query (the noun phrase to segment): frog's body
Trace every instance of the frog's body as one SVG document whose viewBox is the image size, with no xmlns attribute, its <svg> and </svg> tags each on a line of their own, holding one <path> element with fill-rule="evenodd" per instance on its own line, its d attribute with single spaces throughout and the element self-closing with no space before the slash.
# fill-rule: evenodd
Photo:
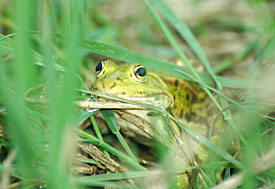
<svg viewBox="0 0 275 189">
<path fill-rule="evenodd" d="M 214 117 L 213 108 L 209 100 L 203 90 L 197 85 L 188 81 L 165 74 L 145 69 L 141 64 L 126 64 L 118 65 L 111 61 L 107 60 L 98 64 L 96 68 L 97 74 L 97 78 L 92 87 L 93 91 L 126 99 L 154 105 L 170 111 L 174 116 L 178 120 L 196 132 L 204 136 L 208 137 L 211 119 Z M 134 110 L 115 111 L 122 131 L 127 135 L 133 137 L 141 143 L 150 145 L 153 136 L 165 143 L 171 143 L 171 137 L 168 136 L 172 133 L 166 130 L 167 124 L 161 119 L 149 115 L 150 110 L 146 111 Z M 178 127 L 175 132 L 183 141 L 181 145 L 185 154 L 184 163 L 180 166 L 183 168 L 189 166 L 194 163 L 190 158 L 195 157 L 195 162 L 205 162 L 208 156 L 207 150 L 191 137 L 185 134 L 184 138 Z M 192 183 L 192 172 L 187 172 L 183 182 L 183 186 L 190 186 Z M 222 129 L 218 129 L 214 134 L 219 134 Z M 185 152 L 189 150 L 191 153 Z M 191 149 L 189 145 L 192 145 Z"/>
</svg>

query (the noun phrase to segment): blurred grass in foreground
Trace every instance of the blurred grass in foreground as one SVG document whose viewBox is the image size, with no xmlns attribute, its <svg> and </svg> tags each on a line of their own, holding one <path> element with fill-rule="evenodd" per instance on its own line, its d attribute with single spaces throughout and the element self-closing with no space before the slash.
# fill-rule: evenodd
<svg viewBox="0 0 275 189">
<path fill-rule="evenodd" d="M 275 113 L 274 102 L 275 87 L 273 83 L 274 79 L 274 55 L 275 43 L 274 34 L 275 28 L 274 17 L 268 8 L 268 3 L 264 1 L 249 1 L 259 15 L 260 23 L 254 30 L 249 30 L 255 37 L 255 59 L 248 69 L 248 77 L 243 79 L 236 79 L 214 75 L 215 71 L 209 63 L 206 56 L 187 26 L 160 0 L 146 1 L 153 4 L 147 11 L 152 14 L 157 8 L 163 20 L 167 19 L 172 35 L 162 20 L 158 21 L 164 29 L 169 31 L 165 35 L 181 58 L 186 62 L 182 49 L 175 43 L 181 43 L 182 36 L 207 68 L 208 74 L 198 72 L 191 67 L 183 68 L 167 61 L 145 55 L 119 47 L 118 30 L 112 23 L 104 18 L 103 14 L 95 8 L 102 2 L 96 1 L 79 1 L 75 0 L 65 1 L 41 1 L 19 0 L 11 2 L 0 2 L 6 5 L 8 9 L 2 8 L 0 10 L 7 11 L 5 18 L 9 22 L 7 32 L 16 34 L 10 39 L 0 34 L 0 125 L 4 125 L 9 141 L 1 137 L 1 160 L 11 160 L 10 164 L 1 164 L 1 181 L 2 187 L 10 181 L 15 183 L 20 180 L 9 180 L 10 176 L 20 179 L 22 187 L 31 188 L 36 188 L 44 185 L 51 188 L 77 188 L 81 185 L 118 187 L 123 185 L 112 183 L 111 180 L 145 177 L 149 174 L 131 158 L 115 149 L 109 145 L 82 131 L 77 130 L 79 134 L 123 160 L 139 171 L 132 171 L 128 173 L 117 173 L 78 178 L 71 174 L 68 167 L 71 160 L 71 155 L 75 150 L 76 146 L 72 128 L 76 127 L 75 120 L 83 120 L 88 117 L 80 116 L 74 104 L 75 100 L 80 98 L 75 89 L 79 88 L 86 89 L 85 85 L 80 76 L 79 70 L 93 67 L 87 55 L 93 53 L 129 62 L 141 62 L 147 67 L 196 81 L 209 92 L 209 96 L 213 92 L 218 93 L 221 113 L 231 110 L 226 119 L 234 123 L 235 132 L 239 133 L 236 141 L 243 137 L 238 159 L 234 157 L 230 157 L 206 139 L 200 138 L 200 142 L 231 163 L 211 162 L 213 167 L 227 167 L 225 178 L 234 180 L 236 185 L 245 188 L 253 188 L 264 185 L 271 188 L 275 186 L 274 152 L 274 117 L 271 112 Z M 244 89 L 248 103 L 240 103 L 226 97 L 221 87 L 239 88 Z M 157 42 L 150 38 L 143 38 L 148 44 Z M 213 88 L 212 79 L 216 80 L 216 84 L 220 84 L 218 89 Z M 39 100 L 42 93 L 46 98 L 46 103 Z M 239 173 L 231 176 L 232 168 Z M 224 66 L 222 62 L 222 67 L 230 68 L 233 64 Z M 171 173 L 181 172 L 185 170 L 175 170 Z M 15 11 L 11 12 L 10 6 L 15 7 Z M 85 61 L 89 63 L 84 66 L 80 63 Z M 222 186 L 228 186 L 225 180 Z M 180 35 L 174 35 L 176 30 Z M 210 179 L 213 173 L 208 173 Z M 154 32 L 147 28 L 149 33 Z M 129 149 L 128 153 L 133 156 Z"/>
</svg>

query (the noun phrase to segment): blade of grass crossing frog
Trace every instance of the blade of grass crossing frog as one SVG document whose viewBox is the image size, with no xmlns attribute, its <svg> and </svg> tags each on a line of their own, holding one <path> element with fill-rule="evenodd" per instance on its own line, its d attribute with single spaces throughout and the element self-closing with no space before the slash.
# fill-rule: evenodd
<svg viewBox="0 0 275 189">
<path fill-rule="evenodd" d="M 101 147 L 105 149 L 119 158 L 124 161 L 129 165 L 138 170 L 143 171 L 147 170 L 146 168 L 142 166 L 131 158 L 123 153 L 122 153 L 116 149 L 109 145 L 103 141 L 103 142 L 98 139 L 92 135 L 89 134 L 79 129 L 75 128 L 75 131 L 81 136 L 86 138 L 93 144 Z"/>
<path fill-rule="evenodd" d="M 140 106 L 148 109 L 155 110 L 161 113 L 164 113 L 156 107 L 152 105 L 141 103 L 134 101 L 120 98 L 115 96 L 99 94 L 95 92 L 90 91 L 80 90 L 83 92 L 94 95 L 110 99 L 127 103 Z M 234 101 L 228 97 L 222 94 L 221 95 L 221 96 L 231 102 L 235 105 L 239 107 L 243 107 L 239 104 L 244 104 L 242 103 L 238 103 Z M 219 93 L 219 91 L 218 91 L 214 88 L 210 87 L 206 85 L 204 86 L 207 87 L 211 90 L 217 93 Z M 204 85 L 203 83 L 200 84 Z"/>
<path fill-rule="evenodd" d="M 113 134 L 115 134 L 123 147 L 127 153 L 134 161 L 138 162 L 135 156 L 131 150 L 127 143 L 121 134 L 119 130 L 120 130 L 120 128 L 115 117 L 114 113 L 110 110 L 101 110 L 101 114 L 103 115 L 105 120 L 107 123 Z"/>
<path fill-rule="evenodd" d="M 120 98 L 115 96 L 99 94 L 95 92 L 90 91 L 80 90 L 83 92 L 98 96 L 100 96 L 106 98 L 127 103 L 140 106 L 148 109 L 155 110 L 161 113 L 163 113 L 163 111 L 159 109 L 159 108 L 152 105 L 141 103 L 134 101 Z M 236 106 L 242 108 L 243 108 L 242 104 L 248 104 L 246 103 L 238 103 L 234 101 L 228 97 L 224 95 L 221 93 L 220 95 L 224 98 L 231 102 L 234 105 L 228 105 L 231 106 Z M 205 87 L 207 87 L 211 90 L 217 93 L 220 93 L 216 89 L 205 85 Z M 270 106 L 273 106 L 271 103 Z M 203 83 L 200 84 L 204 85 Z M 157 113 L 156 113 L 157 115 L 159 114 Z"/>
<path fill-rule="evenodd" d="M 199 140 L 199 141 L 210 149 L 218 154 L 226 160 L 227 160 L 237 167 L 242 168 L 243 168 L 243 166 L 240 162 L 236 160 L 229 154 L 220 148 L 218 147 L 206 138 L 198 134 L 194 131 L 190 129 L 178 121 L 170 114 L 164 110 L 162 110 L 154 106 L 146 104 L 140 103 L 133 101 L 122 99 L 115 97 L 104 95 L 102 96 L 108 98 L 115 100 L 118 100 L 122 102 L 131 103 L 145 107 L 149 109 L 154 110 L 168 116 L 180 126 L 184 129 L 195 138 Z M 96 94 L 92 92 L 90 92 L 93 94 Z"/>
<path fill-rule="evenodd" d="M 95 132 L 99 140 L 103 142 L 104 141 L 99 128 L 97 123 L 93 115 L 91 115 L 90 118 L 91 121 Z M 107 152 L 109 151 L 104 150 L 105 155 L 108 157 L 110 157 L 109 153 Z"/>
<path fill-rule="evenodd" d="M 195 80 L 195 81 L 199 81 L 200 83 L 204 83 L 199 74 L 198 73 L 189 62 L 187 58 L 174 38 L 165 24 L 164 24 L 159 15 L 156 11 L 152 6 L 148 0 L 144 0 L 146 3 L 154 18 L 155 18 L 163 32 L 168 40 L 179 56 L 183 61 L 191 73 Z M 202 87 L 211 99 L 217 106 L 220 109 L 222 109 L 221 105 L 219 103 L 208 89 L 204 87 Z"/>
</svg>

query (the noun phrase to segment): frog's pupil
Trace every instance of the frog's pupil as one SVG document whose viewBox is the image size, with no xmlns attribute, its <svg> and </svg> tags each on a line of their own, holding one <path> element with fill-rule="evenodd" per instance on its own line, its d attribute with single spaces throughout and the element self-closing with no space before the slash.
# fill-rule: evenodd
<svg viewBox="0 0 275 189">
<path fill-rule="evenodd" d="M 96 72 L 98 72 L 102 70 L 103 66 L 102 67 L 102 62 L 101 62 L 97 64 L 96 68 Z"/>
<path fill-rule="evenodd" d="M 144 77 L 146 74 L 146 69 L 142 67 L 140 69 L 139 67 L 136 71 L 136 74 L 142 77 Z"/>
</svg>

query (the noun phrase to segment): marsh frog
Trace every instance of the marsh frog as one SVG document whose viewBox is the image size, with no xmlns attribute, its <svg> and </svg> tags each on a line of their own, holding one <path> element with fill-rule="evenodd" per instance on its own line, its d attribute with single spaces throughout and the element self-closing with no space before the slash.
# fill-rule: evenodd
<svg viewBox="0 0 275 189">
<path fill-rule="evenodd" d="M 206 137 L 209 135 L 211 122 L 215 114 L 216 109 L 208 98 L 204 91 L 200 88 L 198 84 L 177 77 L 147 69 L 143 65 L 138 63 L 132 64 L 122 64 L 118 65 L 110 59 L 99 63 L 96 67 L 97 76 L 95 81 L 92 86 L 92 91 L 96 92 L 100 94 L 110 95 L 125 99 L 152 105 L 168 111 L 179 121 L 196 132 Z M 150 110 L 115 110 L 114 112 L 123 133 L 133 138 L 140 143 L 147 145 L 151 145 L 154 137 L 166 144 L 172 144 L 173 139 L 167 136 L 175 134 L 167 129 L 167 122 L 157 116 L 150 116 Z M 193 165 L 195 159 L 196 165 L 204 163 L 208 157 L 208 150 L 197 141 L 187 134 L 178 128 L 174 130 L 181 139 L 184 153 L 189 153 L 182 158 L 186 160 L 180 165 L 176 167 L 185 167 Z M 188 187 L 192 185 L 193 174 L 192 171 L 186 171 L 182 182 L 184 187 Z M 222 130 L 220 125 L 213 132 L 210 139 L 215 143 Z"/>
</svg>

